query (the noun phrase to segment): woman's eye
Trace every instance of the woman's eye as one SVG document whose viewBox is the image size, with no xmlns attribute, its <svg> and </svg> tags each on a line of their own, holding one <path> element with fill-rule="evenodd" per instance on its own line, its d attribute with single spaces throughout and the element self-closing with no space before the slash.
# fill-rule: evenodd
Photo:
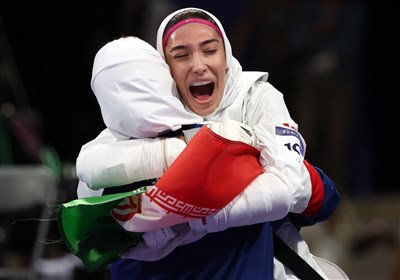
<svg viewBox="0 0 400 280">
<path fill-rule="evenodd" d="M 205 53 L 208 54 L 213 54 L 217 52 L 217 50 L 215 49 L 208 49 L 210 50 L 206 50 Z"/>
<path fill-rule="evenodd" d="M 180 59 L 184 58 L 188 56 L 187 54 L 178 54 L 174 55 L 175 60 L 176 59 Z"/>
</svg>

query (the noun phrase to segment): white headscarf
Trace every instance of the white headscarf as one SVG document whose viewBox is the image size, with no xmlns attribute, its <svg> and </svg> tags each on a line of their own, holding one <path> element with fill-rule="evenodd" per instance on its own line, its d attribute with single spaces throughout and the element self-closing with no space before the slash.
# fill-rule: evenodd
<svg viewBox="0 0 400 280">
<path fill-rule="evenodd" d="M 95 57 L 92 73 L 91 86 L 100 106 L 104 122 L 113 134 L 119 139 L 152 137 L 156 137 L 159 133 L 170 130 L 174 131 L 180 129 L 182 125 L 194 124 L 202 121 L 201 117 L 187 111 L 179 99 L 175 83 L 171 76 L 168 66 L 153 47 L 146 42 L 136 37 L 124 37 L 108 43 L 99 50 Z"/>
<path fill-rule="evenodd" d="M 242 78 L 242 68 L 239 62 L 233 57 L 231 45 L 227 37 L 223 27 L 219 20 L 215 16 L 208 12 L 204 10 L 197 8 L 193 8 L 191 7 L 178 10 L 172 13 L 165 18 L 162 22 L 158 30 L 157 35 L 157 43 L 156 41 L 157 50 L 164 60 L 165 58 L 164 51 L 162 45 L 163 34 L 166 27 L 171 18 L 180 13 L 184 11 L 195 9 L 203 12 L 210 16 L 215 22 L 222 33 L 224 42 L 228 72 L 226 78 L 226 83 L 223 96 L 221 101 L 217 109 L 209 116 L 205 116 L 208 118 L 214 115 L 218 115 L 222 111 L 232 104 L 240 94 Z"/>
</svg>

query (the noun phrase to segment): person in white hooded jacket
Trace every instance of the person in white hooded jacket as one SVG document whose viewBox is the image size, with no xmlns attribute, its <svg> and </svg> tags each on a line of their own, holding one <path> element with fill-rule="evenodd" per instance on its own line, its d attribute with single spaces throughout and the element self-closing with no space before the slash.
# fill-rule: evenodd
<svg viewBox="0 0 400 280">
<path fill-rule="evenodd" d="M 297 218 L 305 218 L 309 224 L 326 219 L 336 207 L 338 202 L 333 183 L 328 181 L 322 172 L 304 161 L 305 144 L 297 130 L 297 124 L 291 119 L 284 103 L 282 94 L 267 82 L 267 73 L 257 72 L 242 72 L 240 65 L 232 55 L 228 40 L 219 21 L 212 15 L 199 9 L 190 9 L 189 18 L 197 20 L 184 22 L 179 17 L 185 10 L 177 11 L 165 19 L 161 25 L 157 36 L 158 50 L 162 57 L 166 56 L 173 76 L 177 82 L 180 96 L 185 104 L 188 112 L 197 113 L 198 119 L 192 115 L 188 122 L 236 120 L 250 126 L 257 136 L 256 146 L 261 149 L 260 161 L 265 170 L 243 192 L 221 211 L 206 218 L 206 222 L 192 223 L 192 230 L 212 233 L 193 244 L 193 254 L 203 255 L 199 250 L 199 244 L 219 244 L 215 248 L 222 254 L 224 241 L 232 242 L 243 250 L 225 249 L 236 255 L 240 252 L 241 257 L 253 261 L 249 268 L 241 262 L 228 262 L 221 266 L 220 259 L 213 261 L 209 260 L 203 265 L 213 268 L 208 271 L 200 264 L 201 269 L 186 269 L 191 276 L 201 271 L 204 278 L 211 273 L 216 277 L 221 274 L 239 279 L 252 275 L 252 279 L 268 279 L 268 262 L 264 257 L 269 254 L 266 249 L 271 243 L 270 221 L 275 221 L 286 217 L 289 212 L 298 214 Z M 178 138 L 156 139 L 130 139 L 129 133 L 123 136 L 124 132 L 114 130 L 118 125 L 110 125 L 111 129 L 105 130 L 94 140 L 83 147 L 77 161 L 77 171 L 80 178 L 88 184 L 81 182 L 78 188 L 78 196 L 93 195 L 88 192 L 87 184 L 94 189 L 128 184 L 141 180 L 160 177 L 165 169 L 162 146 L 167 141 L 179 143 L 174 147 L 183 146 Z M 157 267 L 166 267 L 173 261 L 185 261 L 177 256 L 184 254 L 181 246 L 160 261 L 149 263 L 138 262 L 120 263 L 113 265 L 113 275 L 123 277 L 121 267 L 133 267 L 129 271 L 141 269 L 142 273 L 148 273 L 172 276 L 161 269 L 153 270 Z M 207 29 L 206 37 L 212 39 L 200 41 L 200 55 L 180 42 L 180 31 L 194 25 Z M 178 67 L 174 66 L 172 60 L 184 61 L 189 58 L 197 61 L 189 84 L 185 85 L 175 72 Z M 277 232 L 285 228 L 286 241 L 293 246 L 306 245 L 290 222 L 283 224 Z M 222 53 L 225 59 L 224 70 L 214 75 L 212 68 L 219 68 L 202 61 L 201 56 L 211 56 Z M 279 279 L 292 274 L 275 261 L 274 278 Z M 107 113 L 102 109 L 102 113 L 107 125 L 107 119 L 119 121 L 115 114 L 118 108 Z M 265 234 L 265 238 L 257 237 L 256 241 L 248 239 L 252 232 L 257 236 Z M 170 157 L 172 161 L 180 151 L 177 147 Z M 165 28 L 172 18 L 177 22 L 171 27 Z M 207 105 L 208 99 L 216 100 L 209 109 Z M 137 159 L 143 159 L 142 166 L 138 168 Z M 206 92 L 208 88 L 213 88 L 215 93 Z M 191 252 L 188 244 L 184 247 L 187 252 Z M 140 115 L 146 115 L 148 108 L 144 107 L 144 112 Z M 208 17 L 203 18 L 200 12 L 205 13 Z M 173 151 L 166 144 L 166 151 Z M 255 248 L 258 241 L 263 245 Z M 226 238 L 228 233 L 235 238 Z M 198 35 L 194 40 L 202 40 Z M 138 122 L 142 128 L 147 126 Z M 155 135 L 143 135 L 143 137 L 150 137 Z M 226 264 L 230 269 L 228 274 Z M 217 274 L 216 267 L 220 268 Z"/>
</svg>

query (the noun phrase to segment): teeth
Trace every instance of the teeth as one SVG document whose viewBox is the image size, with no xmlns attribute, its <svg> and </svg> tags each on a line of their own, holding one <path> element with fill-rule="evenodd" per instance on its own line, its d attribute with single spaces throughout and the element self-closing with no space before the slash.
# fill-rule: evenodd
<svg viewBox="0 0 400 280">
<path fill-rule="evenodd" d="M 205 85 L 213 82 L 211 81 L 202 81 L 200 82 L 196 82 L 191 85 L 194 86 L 200 86 Z"/>
</svg>

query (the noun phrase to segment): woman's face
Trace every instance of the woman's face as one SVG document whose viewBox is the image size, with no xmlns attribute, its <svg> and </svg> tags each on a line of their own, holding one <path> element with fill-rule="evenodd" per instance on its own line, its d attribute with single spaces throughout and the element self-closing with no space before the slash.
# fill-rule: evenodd
<svg viewBox="0 0 400 280">
<path fill-rule="evenodd" d="M 200 23 L 189 23 L 180 27 L 171 34 L 164 49 L 165 56 L 173 77 L 176 82 L 182 101 L 195 113 L 201 116 L 206 116 L 212 113 L 218 106 L 223 96 L 226 77 L 226 71 L 227 67 L 223 40 L 213 28 Z"/>
</svg>

